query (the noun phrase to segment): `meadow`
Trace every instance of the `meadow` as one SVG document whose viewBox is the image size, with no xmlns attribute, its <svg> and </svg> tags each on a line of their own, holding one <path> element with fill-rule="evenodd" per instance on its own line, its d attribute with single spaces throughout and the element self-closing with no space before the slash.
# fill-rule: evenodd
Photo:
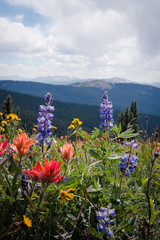
<svg viewBox="0 0 160 240">
<path fill-rule="evenodd" d="M 83 130 L 83 124 L 81 120 L 75 117 L 68 127 L 66 136 L 57 137 L 55 133 L 54 120 L 54 102 L 50 93 L 47 93 L 39 109 L 39 113 L 32 135 L 19 128 L 20 120 L 17 115 L 0 113 L 1 123 L 0 129 L 1 133 L 0 138 L 0 239 L 18 240 L 23 239 L 71 239 L 88 240 L 92 239 L 135 240 L 160 240 L 160 170 L 160 161 L 159 157 L 160 145 L 158 138 L 158 132 L 154 133 L 151 138 L 135 133 L 131 127 L 124 132 L 121 132 L 121 125 L 114 125 L 112 104 L 108 99 L 107 92 L 103 95 L 100 108 L 100 127 L 95 129 L 90 133 Z"/>
</svg>

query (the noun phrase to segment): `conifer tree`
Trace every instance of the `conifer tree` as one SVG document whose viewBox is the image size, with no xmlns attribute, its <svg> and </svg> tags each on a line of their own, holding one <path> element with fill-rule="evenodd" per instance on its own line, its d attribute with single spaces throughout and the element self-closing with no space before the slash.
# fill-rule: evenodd
<svg viewBox="0 0 160 240">
<path fill-rule="evenodd" d="M 139 128 L 138 126 L 139 120 L 139 114 L 137 109 L 137 105 L 136 101 L 133 101 L 130 106 L 130 108 L 127 107 L 129 106 L 127 106 L 125 111 L 122 111 L 119 115 L 119 117 L 118 122 L 121 123 L 121 130 L 122 132 L 126 130 L 131 127 L 134 129 L 134 132 L 137 132 Z"/>
<path fill-rule="evenodd" d="M 3 113 L 6 114 L 11 114 L 13 112 L 13 108 L 12 99 L 10 95 L 9 94 L 6 100 L 5 99 L 2 106 L 3 110 Z"/>
</svg>

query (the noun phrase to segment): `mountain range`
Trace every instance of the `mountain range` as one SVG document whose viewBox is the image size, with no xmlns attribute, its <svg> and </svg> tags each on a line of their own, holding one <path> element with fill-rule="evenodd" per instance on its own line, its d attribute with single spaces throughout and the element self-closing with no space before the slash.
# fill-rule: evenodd
<svg viewBox="0 0 160 240">
<path fill-rule="evenodd" d="M 113 79 L 103 80 L 93 80 L 76 82 L 69 85 L 56 85 L 37 82 L 27 81 L 0 80 L 0 88 L 11 91 L 43 97 L 47 92 L 51 92 L 54 99 L 64 102 L 73 103 L 85 104 L 92 105 L 100 105 L 102 96 L 106 90 L 108 92 L 109 100 L 113 102 L 114 109 L 123 110 L 130 105 L 132 101 L 137 101 L 138 110 L 140 113 L 156 115 L 160 116 L 160 103 L 159 105 L 160 88 L 158 88 L 148 85 L 132 83 L 127 80 L 118 78 L 111 78 Z"/>
</svg>

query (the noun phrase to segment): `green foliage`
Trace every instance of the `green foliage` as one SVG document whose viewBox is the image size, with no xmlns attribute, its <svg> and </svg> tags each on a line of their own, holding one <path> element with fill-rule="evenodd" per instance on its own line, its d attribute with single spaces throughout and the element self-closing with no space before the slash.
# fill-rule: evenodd
<svg viewBox="0 0 160 240">
<path fill-rule="evenodd" d="M 160 143 L 147 141 L 145 142 L 130 128 L 121 133 L 121 123 L 118 127 L 114 125 L 112 132 L 108 131 L 104 133 L 98 128 L 94 128 L 90 134 L 79 127 L 70 130 L 66 138 L 61 138 L 51 135 L 51 144 L 44 147 L 44 153 L 41 152 L 41 148 L 36 145 L 36 135 L 32 135 L 31 139 L 35 139 L 35 141 L 23 156 L 19 156 L 20 149 L 11 153 L 13 139 L 17 134 L 17 130 L 10 126 L 9 132 L 12 132 L 12 138 L 8 139 L 8 144 L 0 159 L 0 233 L 0 239 L 20 240 L 21 239 L 33 239 L 37 240 L 46 239 L 81 239 L 99 239 L 104 240 L 109 239 L 106 230 L 103 232 L 98 232 L 99 224 L 97 217 L 100 207 L 110 207 L 115 210 L 116 216 L 110 219 L 116 219 L 116 223 L 110 223 L 108 227 L 113 231 L 111 238 L 115 240 L 132 239 L 155 240 L 159 239 L 159 219 L 160 215 L 159 206 L 160 178 L 159 167 L 160 169 L 159 155 L 155 152 Z M 40 168 L 34 166 L 39 162 L 43 166 L 45 159 L 51 162 L 53 158 L 60 163 L 61 161 L 61 170 L 62 180 L 55 182 L 44 181 L 44 175 L 45 171 L 41 171 L 41 177 L 33 179 L 24 179 L 23 171 L 29 170 L 33 167 L 36 171 L 35 175 L 39 177 L 38 172 Z M 119 170 L 119 166 L 121 158 L 126 153 L 133 154 L 138 156 L 137 165 L 131 173 L 127 176 Z M 66 161 L 62 148 L 66 142 L 70 144 L 74 147 L 74 154 Z M 136 137 L 138 141 L 138 148 L 134 149 L 121 143 L 118 139 L 129 140 Z M 19 146 L 24 152 L 25 146 L 25 140 Z M 46 178 L 50 175 L 52 171 L 46 171 Z M 3 146 L 4 139 L 1 139 L 1 150 Z M 66 204 L 61 200 L 66 196 Z M 29 219 L 25 222 L 24 215 Z M 58 104 L 56 108 L 58 112 Z M 17 155 L 15 160 L 15 152 Z M 31 227 L 29 222 L 31 219 Z M 74 135 L 74 142 L 72 139 Z"/>
<path fill-rule="evenodd" d="M 122 111 L 119 115 L 119 117 L 118 122 L 121 123 L 121 127 L 122 131 L 124 131 L 131 127 L 134 129 L 134 132 L 138 132 L 139 126 L 138 127 L 139 119 L 139 114 L 137 110 L 137 106 L 136 101 L 133 101 L 130 106 L 130 108 L 127 107 L 129 106 L 127 106 L 125 111 Z"/>
<path fill-rule="evenodd" d="M 12 100 L 11 95 L 8 95 L 7 99 L 5 100 L 4 101 L 2 107 L 4 115 L 5 114 L 11 114 L 13 110 Z"/>
</svg>

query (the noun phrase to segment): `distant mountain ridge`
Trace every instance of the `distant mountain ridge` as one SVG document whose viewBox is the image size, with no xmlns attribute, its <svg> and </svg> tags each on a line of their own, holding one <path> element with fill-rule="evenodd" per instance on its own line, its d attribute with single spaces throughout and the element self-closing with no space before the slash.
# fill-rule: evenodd
<svg viewBox="0 0 160 240">
<path fill-rule="evenodd" d="M 109 100 L 113 102 L 114 109 L 125 110 L 126 106 L 131 104 L 131 102 L 136 100 L 138 107 L 138 111 L 145 114 L 160 115 L 160 105 L 159 103 L 160 89 L 152 86 L 132 83 L 128 82 L 123 82 L 118 83 L 114 82 L 110 83 L 102 80 L 99 83 L 99 80 L 92 80 L 87 82 L 68 85 L 57 85 L 49 84 L 27 81 L 9 81 L 5 80 L 0 82 L 0 88 L 3 89 L 23 93 L 43 97 L 47 92 L 51 92 L 55 100 L 66 102 L 83 104 L 94 105 L 100 105 L 101 99 L 104 93 L 104 91 L 108 91 Z"/>
<path fill-rule="evenodd" d="M 100 110 L 99 106 L 92 106 L 80 104 L 71 103 L 67 103 L 53 100 L 53 104 L 55 108 L 53 121 L 53 125 L 57 127 L 56 134 L 59 136 L 67 134 L 67 129 L 74 117 L 80 119 L 83 123 L 82 128 L 86 131 L 92 131 L 96 127 L 100 127 Z M 44 95 L 42 99 L 42 97 L 33 96 L 10 91 L 5 91 L 7 90 L 0 89 L 0 100 L 1 104 L 7 98 L 9 94 L 11 95 L 14 107 L 14 112 L 16 113 L 17 106 L 20 110 L 20 116 L 22 125 L 20 126 L 31 133 L 34 126 L 37 123 L 37 119 L 39 110 L 39 105 L 44 104 Z M 160 116 L 148 115 L 148 124 L 147 128 L 148 136 L 151 136 L 154 131 L 160 123 Z M 145 130 L 146 128 L 146 120 L 144 114 L 140 114 L 140 129 Z M 117 123 L 118 119 L 118 115 L 120 112 L 120 110 L 115 110 L 115 107 L 113 113 L 114 122 Z M 0 111 L 2 111 L 2 104 L 0 106 Z"/>
</svg>

